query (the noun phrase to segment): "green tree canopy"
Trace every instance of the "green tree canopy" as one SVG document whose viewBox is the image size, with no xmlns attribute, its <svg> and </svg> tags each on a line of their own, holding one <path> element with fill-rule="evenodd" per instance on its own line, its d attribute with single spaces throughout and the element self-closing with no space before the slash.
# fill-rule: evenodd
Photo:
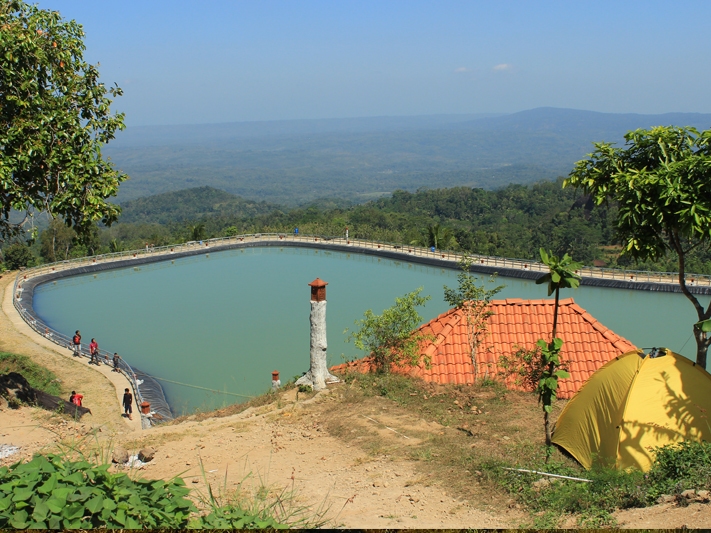
<svg viewBox="0 0 711 533">
<path fill-rule="evenodd" d="M 122 93 L 117 86 L 107 90 L 100 81 L 98 69 L 84 61 L 83 29 L 77 22 L 64 20 L 59 13 L 27 5 L 20 1 L 0 0 L 0 239 L 19 234 L 28 215 L 42 211 L 61 218 L 83 238 L 98 220 L 108 225 L 117 219 L 120 209 L 106 200 L 117 193 L 118 187 L 127 177 L 102 158 L 101 147 L 114 137 L 116 131 L 123 128 L 123 114 L 111 115 L 109 94 L 114 97 Z M 9 218 L 13 209 L 27 214 L 23 222 L 13 223 Z"/>
<path fill-rule="evenodd" d="M 419 366 L 421 359 L 420 344 L 431 336 L 414 330 L 418 327 L 422 319 L 415 307 L 422 306 L 429 300 L 431 296 L 420 296 L 423 287 L 401 297 L 396 298 L 396 303 L 389 308 L 384 310 L 382 315 L 376 315 L 369 309 L 364 314 L 364 318 L 355 322 L 358 330 L 350 333 L 345 342 L 354 341 L 355 346 L 373 357 L 374 365 L 379 372 L 389 372 L 393 364 L 397 366 Z M 349 333 L 347 328 L 344 333 Z M 424 362 L 429 365 L 429 360 Z"/>
<path fill-rule="evenodd" d="M 705 309 L 687 287 L 685 276 L 685 261 L 690 251 L 711 245 L 711 130 L 700 132 L 693 128 L 681 128 L 670 126 L 630 132 L 625 135 L 627 148 L 616 148 L 610 143 L 593 143 L 596 149 L 587 159 L 577 163 L 564 185 L 577 187 L 592 195 L 598 206 L 613 201 L 619 204 L 616 225 L 617 236 L 623 244 L 624 252 L 637 260 L 657 259 L 670 252 L 678 257 L 679 284 L 683 293 L 693 304 L 700 321 L 711 318 L 711 304 Z M 697 344 L 697 363 L 705 368 L 708 348 L 711 343 L 708 333 L 695 326 L 693 331 Z"/>
<path fill-rule="evenodd" d="M 12 271 L 23 267 L 27 267 L 34 259 L 30 250 L 24 243 L 15 243 L 2 251 L 5 267 Z"/>
</svg>

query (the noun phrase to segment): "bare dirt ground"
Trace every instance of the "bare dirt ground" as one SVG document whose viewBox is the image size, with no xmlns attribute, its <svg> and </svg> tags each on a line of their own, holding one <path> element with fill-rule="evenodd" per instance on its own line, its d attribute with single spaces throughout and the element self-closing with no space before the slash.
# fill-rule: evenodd
<svg viewBox="0 0 711 533">
<path fill-rule="evenodd" d="M 4 297 L 0 323 L 0 350 L 27 355 L 57 374 L 66 390 L 80 390 L 93 413 L 77 423 L 32 407 L 0 411 L 0 444 L 18 446 L 19 452 L 0 461 L 8 465 L 38 452 L 56 451 L 61 446 L 98 443 L 106 450 L 119 444 L 133 454 L 147 444 L 157 449 L 155 459 L 141 467 L 136 474 L 151 478 L 183 477 L 189 485 L 205 494 L 209 483 L 215 492 L 229 495 L 238 490 L 252 494 L 264 486 L 295 491 L 295 503 L 314 510 L 325 509 L 329 527 L 364 528 L 514 528 L 531 518 L 508 501 L 477 486 L 477 472 L 452 472 L 452 477 L 471 479 L 466 490 L 430 469 L 423 468 L 421 444 L 429 439 L 457 438 L 457 430 L 439 425 L 398 407 L 395 403 L 378 396 L 353 402 L 344 383 L 314 397 L 286 390 L 275 403 L 221 418 L 193 419 L 144 431 L 137 430 L 120 417 L 119 393 L 124 387 L 110 371 L 108 376 L 43 343 L 47 340 L 17 322 L 17 314 Z M 616 513 L 620 528 L 701 528 L 711 526 L 711 505 L 694 504 L 684 508 L 668 504 Z M 0 281 L 0 290 L 4 291 L 9 280 L 7 274 Z M 500 437 L 503 447 L 516 438 Z"/>
</svg>

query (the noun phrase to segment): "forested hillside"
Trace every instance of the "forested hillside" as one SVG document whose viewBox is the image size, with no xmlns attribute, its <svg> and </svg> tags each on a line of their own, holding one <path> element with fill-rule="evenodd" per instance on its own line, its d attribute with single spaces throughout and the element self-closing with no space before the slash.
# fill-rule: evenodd
<svg viewBox="0 0 711 533">
<path fill-rule="evenodd" d="M 313 205 L 290 210 L 269 204 L 259 204 L 253 208 L 265 210 L 255 215 L 237 211 L 228 213 L 226 209 L 215 210 L 214 198 L 220 199 L 222 205 L 244 206 L 246 201 L 209 189 L 191 189 L 172 196 L 172 209 L 164 195 L 142 199 L 142 224 L 130 224 L 121 219 L 118 225 L 102 232 L 103 242 L 115 241 L 128 248 L 142 247 L 147 242 L 157 245 L 189 240 L 197 236 L 204 238 L 259 232 L 293 232 L 296 227 L 302 233 L 325 235 L 344 235 L 347 226 L 352 237 L 431 246 L 434 229 L 439 248 L 450 248 L 480 254 L 537 260 L 539 248 L 543 247 L 559 254 L 570 253 L 577 260 L 590 264 L 659 270 L 675 270 L 674 257 L 652 264 L 635 265 L 619 256 L 611 223 L 616 213 L 614 209 L 594 208 L 589 200 L 570 188 L 563 189 L 561 178 L 555 182 L 541 182 L 528 186 L 514 184 L 493 191 L 463 187 L 447 189 L 422 189 L 416 192 L 395 191 L 391 197 L 349 206 L 338 200 L 321 199 Z M 691 257 L 690 270 L 699 273 L 711 273 L 711 254 L 700 249 Z M 135 220 L 135 204 L 128 203 L 123 213 L 127 220 Z M 207 213 L 188 221 L 183 215 L 189 211 Z"/>
<path fill-rule="evenodd" d="M 589 265 L 672 271 L 676 268 L 675 258 L 669 257 L 656 263 L 637 265 L 620 257 L 611 223 L 616 213 L 614 206 L 609 209 L 593 208 L 590 201 L 570 188 L 563 189 L 561 178 L 555 182 L 544 181 L 531 185 L 514 184 L 493 191 L 467 187 L 443 189 L 422 189 L 414 193 L 398 190 L 389 197 L 351 206 L 342 199 L 322 198 L 307 206 L 291 209 L 273 204 L 251 202 L 221 191 L 204 187 L 149 197 L 124 203 L 122 218 L 110 228 L 97 228 L 87 245 L 79 246 L 74 242 L 72 231 L 54 221 L 31 248 L 36 261 L 51 261 L 74 257 L 174 243 L 240 234 L 273 232 L 292 233 L 298 227 L 300 233 L 343 237 L 347 226 L 351 237 L 452 249 L 478 254 L 527 259 L 538 259 L 538 250 L 542 247 L 561 255 L 568 252 L 577 260 Z M 688 256 L 687 271 L 711 274 L 711 253 L 700 249 Z"/>
<path fill-rule="evenodd" d="M 121 222 L 130 224 L 147 223 L 167 224 L 173 222 L 179 222 L 217 216 L 252 217 L 270 212 L 280 207 L 276 205 L 245 200 L 227 192 L 209 187 L 200 187 L 192 189 L 170 192 L 148 197 L 139 198 L 121 203 Z"/>
</svg>

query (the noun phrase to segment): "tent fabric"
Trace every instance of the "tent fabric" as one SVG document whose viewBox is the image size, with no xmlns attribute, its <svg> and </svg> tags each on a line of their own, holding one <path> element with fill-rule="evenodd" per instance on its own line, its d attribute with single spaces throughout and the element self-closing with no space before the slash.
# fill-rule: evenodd
<svg viewBox="0 0 711 533">
<path fill-rule="evenodd" d="M 588 470 L 597 461 L 624 469 L 632 467 L 647 471 L 652 465 L 654 448 L 687 440 L 711 440 L 711 426 L 705 412 L 711 413 L 711 375 L 692 361 L 678 354 L 662 349 L 661 355 L 645 354 L 640 350 L 628 352 L 610 361 L 593 374 L 566 406 L 557 421 L 552 441 L 566 450 Z"/>
</svg>

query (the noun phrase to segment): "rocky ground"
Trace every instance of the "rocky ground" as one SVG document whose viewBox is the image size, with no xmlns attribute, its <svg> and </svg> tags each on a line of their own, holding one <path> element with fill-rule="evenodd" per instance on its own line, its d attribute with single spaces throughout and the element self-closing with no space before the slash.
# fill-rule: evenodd
<svg viewBox="0 0 711 533">
<path fill-rule="evenodd" d="M 181 475 L 189 485 L 205 494 L 209 483 L 214 492 L 228 497 L 239 491 L 253 495 L 268 487 L 272 493 L 293 491 L 292 504 L 325 514 L 329 525 L 351 528 L 511 528 L 530 521 L 526 512 L 475 486 L 465 495 L 440 477 L 422 469 L 419 461 L 408 459 L 421 441 L 431 435 L 446 436 L 451 430 L 405 411 L 382 397 L 374 397 L 355 405 L 349 402 L 344 383 L 314 397 L 297 397 L 296 390 L 286 391 L 277 402 L 230 416 L 200 420 L 195 418 L 141 432 L 122 418 L 116 389 L 124 386 L 93 368 L 43 344 L 43 338 L 19 326 L 5 297 L 0 322 L 0 350 L 27 355 L 56 372 L 67 389 L 81 389 L 93 411 L 79 423 L 30 407 L 0 410 L 0 465 L 31 457 L 32 453 L 71 448 L 98 449 L 102 457 L 110 457 L 111 450 L 121 446 L 133 455 L 147 445 L 157 450 L 153 460 L 137 467 L 137 474 L 156 479 Z M 670 503 L 616 513 L 620 528 L 702 528 L 711 526 L 711 505 L 693 503 L 687 506 Z M 8 275 L 0 280 L 0 290 L 7 288 Z M 14 453 L 4 458 L 5 450 L 14 448 Z M 477 484 L 474 472 L 471 484 Z"/>
</svg>

